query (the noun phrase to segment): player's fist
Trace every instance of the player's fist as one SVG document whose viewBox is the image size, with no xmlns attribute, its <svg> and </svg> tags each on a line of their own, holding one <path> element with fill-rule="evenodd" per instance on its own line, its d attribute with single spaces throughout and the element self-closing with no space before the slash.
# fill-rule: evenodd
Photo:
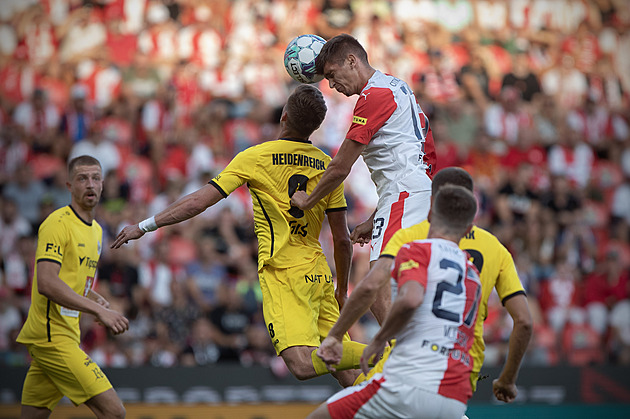
<svg viewBox="0 0 630 419">
<path fill-rule="evenodd" d="M 500 378 L 493 380 L 493 392 L 497 400 L 507 403 L 513 402 L 517 395 L 517 389 L 515 384 L 511 383 L 504 383 Z"/>
<path fill-rule="evenodd" d="M 309 195 L 306 192 L 298 190 L 291 196 L 291 204 L 303 210 L 308 210 L 307 203 Z"/>
</svg>

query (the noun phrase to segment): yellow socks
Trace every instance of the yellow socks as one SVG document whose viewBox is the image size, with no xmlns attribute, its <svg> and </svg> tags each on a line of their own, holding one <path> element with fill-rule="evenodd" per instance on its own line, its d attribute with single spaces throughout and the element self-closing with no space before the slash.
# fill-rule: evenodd
<svg viewBox="0 0 630 419">
<path fill-rule="evenodd" d="M 352 341 L 342 341 L 343 349 L 341 362 L 337 365 L 333 365 L 337 371 L 360 368 L 360 362 L 361 356 L 366 345 L 364 344 Z M 320 376 L 329 373 L 325 363 L 316 355 L 317 349 L 314 349 L 311 353 L 312 362 L 317 375 Z"/>
</svg>

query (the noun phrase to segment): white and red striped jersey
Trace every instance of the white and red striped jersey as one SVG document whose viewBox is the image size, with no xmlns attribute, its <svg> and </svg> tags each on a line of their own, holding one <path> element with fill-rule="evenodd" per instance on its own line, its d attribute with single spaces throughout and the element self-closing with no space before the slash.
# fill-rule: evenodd
<svg viewBox="0 0 630 419">
<path fill-rule="evenodd" d="M 352 123 L 345 138 L 367 145 L 362 154 L 376 187 L 380 202 L 393 195 L 398 196 L 400 192 L 414 192 L 430 190 L 432 174 L 435 169 L 436 157 L 432 133 L 428 119 L 418 104 L 411 88 L 404 81 L 376 70 L 361 92 L 354 109 Z"/>
<path fill-rule="evenodd" d="M 442 239 L 427 239 L 406 244 L 398 251 L 392 276 L 397 282 L 399 288 L 408 281 L 418 281 L 425 289 L 424 299 L 402 331 L 396 337 L 396 344 L 384 366 L 383 374 L 387 382 L 401 382 L 466 403 L 472 395 L 470 376 L 474 361 L 469 352 L 474 340 L 474 331 L 481 290 L 479 276 L 467 253 L 459 248 L 457 243 Z"/>
</svg>

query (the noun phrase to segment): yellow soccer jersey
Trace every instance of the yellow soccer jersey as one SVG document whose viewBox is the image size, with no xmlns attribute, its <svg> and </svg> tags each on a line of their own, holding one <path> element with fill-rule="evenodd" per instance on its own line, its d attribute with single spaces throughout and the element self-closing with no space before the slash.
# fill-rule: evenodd
<svg viewBox="0 0 630 419">
<path fill-rule="evenodd" d="M 221 173 L 210 182 L 226 197 L 238 187 L 247 183 L 251 193 L 254 211 L 255 230 L 258 240 L 258 268 L 268 265 L 278 268 L 291 267 L 311 262 L 323 254 L 319 240 L 321 226 L 326 212 L 341 210 L 346 210 L 347 205 L 344 196 L 342 184 L 308 211 L 303 211 L 290 205 L 290 196 L 297 190 L 303 190 L 310 194 L 321 177 L 331 158 L 309 142 L 290 139 L 279 139 L 251 147 L 238 154 Z"/>
<path fill-rule="evenodd" d="M 483 322 L 487 318 L 488 306 L 488 299 L 494 287 L 503 303 L 508 299 L 514 296 L 525 293 L 517 273 L 512 256 L 496 237 L 487 231 L 474 225 L 472 231 L 460 240 L 459 247 L 468 252 L 480 273 L 480 279 L 482 286 L 482 293 L 474 335 L 475 339 L 470 353 L 474 360 L 474 364 L 471 379 L 473 390 L 476 389 L 476 382 L 484 359 Z M 395 257 L 402 246 L 411 241 L 426 239 L 428 234 L 430 223 L 426 220 L 418 224 L 398 231 L 392 236 L 385 249 L 381 252 L 381 256 Z"/>
<path fill-rule="evenodd" d="M 59 209 L 50 214 L 39 228 L 36 255 L 36 264 L 40 261 L 50 261 L 61 265 L 59 278 L 78 294 L 86 296 L 92 287 L 102 246 L 102 227 L 95 221 L 89 224 L 80 218 L 70 205 Z M 35 267 L 30 307 L 27 319 L 17 339 L 18 342 L 26 344 L 52 342 L 61 337 L 72 339 L 80 343 L 80 331 L 79 326 L 80 312 L 63 307 L 51 301 L 39 293 L 37 287 L 37 267 Z"/>
</svg>

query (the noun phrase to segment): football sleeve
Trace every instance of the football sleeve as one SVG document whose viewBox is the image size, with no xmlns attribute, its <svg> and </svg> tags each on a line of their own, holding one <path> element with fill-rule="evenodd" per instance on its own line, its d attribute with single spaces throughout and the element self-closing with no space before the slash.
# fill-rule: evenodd
<svg viewBox="0 0 630 419">
<path fill-rule="evenodd" d="M 431 243 L 408 243 L 401 247 L 395 260 L 395 265 L 391 275 L 397 282 L 399 290 L 404 283 L 410 281 L 416 281 L 426 288 L 428 277 L 428 267 L 431 255 Z"/>
<path fill-rule="evenodd" d="M 329 194 L 328 203 L 326 210 L 326 212 L 338 211 L 342 211 L 347 209 L 347 205 L 344 193 L 344 186 L 342 182 L 334 191 Z"/>
<path fill-rule="evenodd" d="M 363 144 L 368 144 L 372 138 L 391 116 L 397 107 L 392 91 L 390 89 L 373 87 L 362 92 L 355 106 L 353 114 L 352 123 L 345 138 L 356 141 Z"/>
<path fill-rule="evenodd" d="M 55 222 L 49 217 L 39 227 L 35 262 L 44 261 L 49 261 L 57 263 L 61 265 L 63 260 L 63 256 L 65 253 L 65 248 L 68 241 L 68 235 L 65 227 L 65 223 L 61 222 Z"/>
<path fill-rule="evenodd" d="M 504 246 L 499 243 L 500 250 L 499 251 L 500 257 L 499 261 L 500 265 L 500 271 L 495 286 L 497 292 L 503 304 L 510 298 L 517 295 L 526 294 L 518 276 L 512 256 Z"/>
<path fill-rule="evenodd" d="M 257 156 L 254 146 L 237 154 L 224 170 L 212 179 L 209 183 L 216 187 L 223 196 L 226 197 L 239 187 L 246 183 L 251 179 L 255 177 L 257 166 Z"/>
</svg>

